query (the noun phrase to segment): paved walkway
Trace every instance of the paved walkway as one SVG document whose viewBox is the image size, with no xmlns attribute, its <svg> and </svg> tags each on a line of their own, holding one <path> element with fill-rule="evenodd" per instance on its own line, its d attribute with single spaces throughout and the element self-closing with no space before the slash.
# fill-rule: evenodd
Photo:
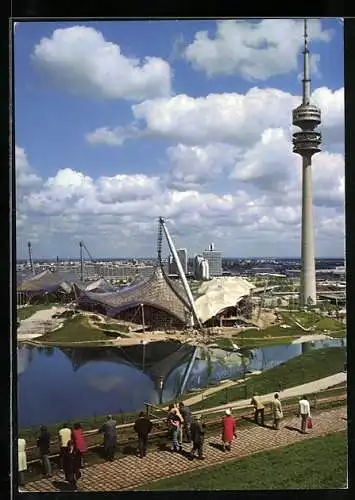
<svg viewBox="0 0 355 500">
<path fill-rule="evenodd" d="M 197 394 L 186 397 L 186 400 L 184 397 L 184 405 L 192 405 L 198 403 L 202 400 L 202 397 L 205 398 L 217 392 L 219 392 L 226 388 L 240 384 L 245 381 L 241 378 L 239 381 L 231 380 L 227 380 L 220 383 L 219 385 L 208 388 L 198 392 Z M 251 377 L 246 377 L 245 380 L 247 380 Z M 168 408 L 168 404 L 165 408 L 166 409 Z"/>
<path fill-rule="evenodd" d="M 278 392 L 281 400 L 285 399 L 309 394 L 324 390 L 340 383 L 347 381 L 347 372 L 340 372 L 339 373 L 304 384 L 292 387 Z M 208 409 L 199 411 L 202 414 L 206 412 L 210 413 L 214 411 L 224 411 L 226 407 L 235 409 L 249 406 L 251 397 L 247 399 L 236 401 L 214 407 L 209 407 Z M 267 404 L 273 399 L 274 392 L 260 396 L 261 401 Z M 201 401 L 201 396 L 196 396 L 197 400 L 193 403 L 189 403 L 190 405 Z M 208 404 L 208 399 L 205 403 Z"/>
<path fill-rule="evenodd" d="M 105 491 L 134 490 L 143 486 L 152 481 L 173 476 L 199 468 L 211 466 L 231 460 L 241 458 L 251 454 L 281 447 L 315 437 L 347 429 L 347 406 L 342 407 L 314 414 L 314 428 L 306 435 L 302 435 L 299 431 L 300 420 L 296 417 L 285 418 L 279 431 L 252 425 L 237 431 L 237 438 L 231 452 L 223 452 L 220 448 L 220 433 L 207 436 L 204 448 L 206 459 L 202 461 L 196 460 L 190 462 L 185 454 L 172 453 L 167 450 L 150 452 L 143 460 L 135 456 L 125 456 L 111 463 L 95 464 L 84 469 L 79 484 L 79 491 Z M 52 492 L 67 489 L 62 472 L 50 478 L 28 483 L 25 488 L 28 492 Z M 183 444 L 184 451 L 190 451 L 190 445 Z"/>
</svg>

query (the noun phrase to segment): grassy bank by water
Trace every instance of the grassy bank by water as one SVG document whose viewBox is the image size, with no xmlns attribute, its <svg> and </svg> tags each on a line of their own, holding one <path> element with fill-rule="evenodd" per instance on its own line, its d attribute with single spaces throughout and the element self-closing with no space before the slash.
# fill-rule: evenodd
<svg viewBox="0 0 355 500">
<path fill-rule="evenodd" d="M 61 328 L 43 335 L 40 339 L 41 342 L 46 343 L 46 342 L 62 344 L 66 343 L 75 342 L 106 341 L 118 336 L 118 332 L 110 332 L 101 330 L 90 325 L 88 318 L 84 315 L 79 314 L 72 318 L 66 320 Z"/>
<path fill-rule="evenodd" d="M 347 487 L 347 434 L 345 430 L 336 433 L 310 439 L 304 442 L 294 444 L 272 451 L 262 452 L 243 459 L 233 461 L 165 479 L 140 488 L 138 490 L 163 490 L 167 491 L 178 490 L 270 490 L 293 489 L 334 489 Z"/>
<path fill-rule="evenodd" d="M 269 337 L 251 338 L 252 339 L 235 336 L 231 339 L 227 338 L 219 338 L 212 342 L 222 349 L 233 349 L 232 343 L 236 344 L 238 347 L 249 348 L 254 348 L 259 347 L 279 345 L 291 343 L 294 340 L 300 336 L 288 336 L 285 334 L 286 336 L 270 338 Z"/>
<path fill-rule="evenodd" d="M 314 350 L 291 359 L 290 360 L 260 374 L 252 378 L 242 385 L 229 386 L 228 391 L 229 401 L 233 401 L 250 398 L 255 390 L 260 394 L 265 394 L 287 388 L 307 383 L 342 371 L 344 367 L 346 352 L 346 348 L 326 348 Z M 221 393 L 216 393 L 190 407 L 194 410 L 216 406 L 227 403 L 221 396 Z"/>
<path fill-rule="evenodd" d="M 285 323 L 292 326 L 297 326 L 296 321 L 305 328 L 310 328 L 315 331 L 320 332 L 327 330 L 331 331 L 344 330 L 344 325 L 339 321 L 335 319 L 328 317 L 323 316 L 319 314 L 312 312 L 286 312 L 284 311 L 279 313 L 280 316 Z"/>
</svg>

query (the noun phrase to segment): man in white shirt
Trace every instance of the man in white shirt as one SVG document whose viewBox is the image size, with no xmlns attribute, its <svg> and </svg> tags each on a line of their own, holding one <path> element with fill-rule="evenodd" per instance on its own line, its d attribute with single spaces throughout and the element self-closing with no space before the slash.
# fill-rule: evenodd
<svg viewBox="0 0 355 500">
<path fill-rule="evenodd" d="M 302 433 L 306 434 L 306 429 L 307 419 L 311 417 L 310 410 L 310 405 L 308 400 L 306 396 L 302 396 L 302 397 L 299 401 L 299 413 L 301 417 L 301 429 Z"/>
<path fill-rule="evenodd" d="M 63 469 L 63 457 L 64 451 L 67 447 L 68 446 L 68 442 L 71 440 L 72 432 L 67 423 L 64 423 L 62 428 L 60 429 L 58 434 L 59 436 L 60 452 L 61 466 Z"/>
</svg>

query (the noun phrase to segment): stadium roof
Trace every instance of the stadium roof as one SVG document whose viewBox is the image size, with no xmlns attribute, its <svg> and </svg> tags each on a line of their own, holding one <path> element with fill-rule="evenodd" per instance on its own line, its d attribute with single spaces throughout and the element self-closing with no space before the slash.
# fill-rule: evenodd
<svg viewBox="0 0 355 500">
<path fill-rule="evenodd" d="M 253 284 L 242 278 L 238 277 L 219 277 L 203 283 L 196 292 L 198 296 L 195 300 L 195 304 L 198 315 L 202 323 L 204 323 L 229 307 L 235 306 L 242 298 L 249 295 L 254 286 Z"/>
<path fill-rule="evenodd" d="M 117 291 L 104 293 L 91 292 L 73 284 L 79 301 L 88 301 L 94 304 L 100 304 L 117 313 L 132 308 L 139 306 L 141 304 L 163 310 L 177 318 L 184 323 L 187 323 L 187 319 L 190 320 L 190 307 L 184 289 L 177 283 L 171 281 L 161 267 L 157 266 L 150 277 L 133 285 L 125 287 Z"/>
<path fill-rule="evenodd" d="M 18 286 L 17 290 L 21 292 L 30 292 L 34 293 L 49 292 L 54 292 L 60 289 L 69 294 L 71 290 L 71 286 L 59 273 L 46 270 L 45 271 L 30 277 L 26 279 Z"/>
</svg>

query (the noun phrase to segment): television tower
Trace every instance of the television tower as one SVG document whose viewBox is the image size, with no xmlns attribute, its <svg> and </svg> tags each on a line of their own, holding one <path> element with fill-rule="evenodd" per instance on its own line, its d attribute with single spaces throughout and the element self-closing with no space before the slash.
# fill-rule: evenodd
<svg viewBox="0 0 355 500">
<path fill-rule="evenodd" d="M 300 295 L 300 305 L 303 307 L 309 305 L 316 305 L 316 284 L 315 261 L 313 217 L 312 188 L 312 184 L 311 167 L 313 154 L 320 152 L 321 136 L 320 132 L 314 130 L 321 122 L 321 112 L 319 108 L 310 102 L 311 86 L 309 59 L 307 24 L 306 18 L 304 21 L 304 48 L 303 55 L 304 63 L 303 88 L 303 95 L 302 104 L 293 110 L 292 114 L 293 120 L 293 124 L 302 130 L 293 134 L 293 152 L 302 156 L 302 224 L 301 247 L 301 272 Z"/>
</svg>

